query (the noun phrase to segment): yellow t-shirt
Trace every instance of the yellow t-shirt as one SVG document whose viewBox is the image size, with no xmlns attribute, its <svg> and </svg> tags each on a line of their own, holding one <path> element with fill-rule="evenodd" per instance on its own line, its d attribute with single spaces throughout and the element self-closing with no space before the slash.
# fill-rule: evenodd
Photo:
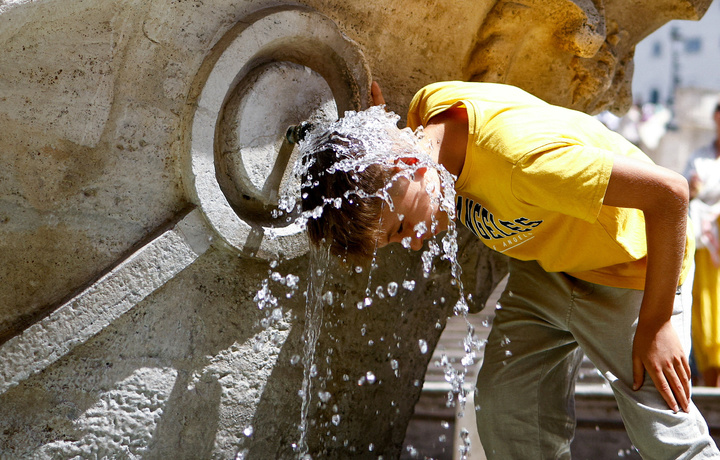
<svg viewBox="0 0 720 460">
<path fill-rule="evenodd" d="M 611 173 L 614 155 L 623 155 L 650 162 L 649 158 L 632 144 L 588 115 L 549 104 L 513 86 L 488 83 L 446 82 L 429 85 L 417 93 L 410 104 L 408 126 L 415 129 L 446 109 L 459 106 L 466 108 L 469 121 L 469 134 L 465 163 L 456 184 L 458 219 L 489 247 L 516 259 L 537 261 L 546 271 L 567 273 L 575 277 L 598 284 L 644 290 L 647 252 L 643 212 L 635 209 L 604 206 L 603 199 Z M 695 242 L 691 237 L 687 239 L 681 282 L 689 270 Z"/>
</svg>

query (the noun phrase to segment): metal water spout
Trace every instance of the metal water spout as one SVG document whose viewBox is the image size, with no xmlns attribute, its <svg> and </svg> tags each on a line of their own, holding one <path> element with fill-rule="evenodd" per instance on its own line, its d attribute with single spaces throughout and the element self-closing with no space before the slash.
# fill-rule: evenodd
<svg viewBox="0 0 720 460">
<path fill-rule="evenodd" d="M 287 129 L 286 134 L 286 140 L 291 144 L 296 144 L 303 139 L 309 130 L 313 128 L 313 124 L 309 122 L 305 121 L 297 125 L 292 125 Z"/>
</svg>

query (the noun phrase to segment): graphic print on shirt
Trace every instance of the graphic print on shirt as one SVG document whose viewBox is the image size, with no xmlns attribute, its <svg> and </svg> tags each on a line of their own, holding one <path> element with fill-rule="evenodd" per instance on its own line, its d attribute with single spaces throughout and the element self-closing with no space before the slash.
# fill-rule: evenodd
<svg viewBox="0 0 720 460">
<path fill-rule="evenodd" d="M 535 237 L 533 230 L 543 223 L 543 220 L 532 220 L 526 217 L 519 217 L 512 220 L 505 220 L 497 218 L 484 206 L 472 199 L 457 194 L 456 201 L 457 215 L 460 220 L 475 236 L 484 240 L 486 245 L 495 250 L 502 253 L 521 245 Z"/>
</svg>

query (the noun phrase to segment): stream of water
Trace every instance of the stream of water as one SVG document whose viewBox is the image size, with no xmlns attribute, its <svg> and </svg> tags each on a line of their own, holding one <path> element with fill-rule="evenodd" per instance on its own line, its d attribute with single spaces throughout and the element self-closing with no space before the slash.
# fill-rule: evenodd
<svg viewBox="0 0 720 460">
<path fill-rule="evenodd" d="M 312 460 L 308 452 L 307 438 L 308 430 L 308 417 L 313 389 L 313 380 L 317 375 L 317 369 L 315 361 L 317 343 L 321 328 L 323 319 L 324 304 L 332 304 L 331 294 L 323 295 L 323 290 L 327 273 L 325 269 L 328 265 L 330 254 L 328 248 L 311 249 L 308 284 L 306 294 L 305 324 L 304 335 L 304 346 L 302 359 L 303 369 L 303 380 L 300 394 L 302 398 L 301 415 L 299 428 L 300 436 L 296 449 L 299 454 L 298 458 L 305 460 Z"/>
<path fill-rule="evenodd" d="M 419 168 L 432 168 L 437 171 L 440 179 L 440 190 L 430 187 L 426 190 L 433 204 L 450 218 L 447 231 L 428 240 L 421 256 L 423 277 L 430 277 L 437 259 L 449 261 L 452 283 L 457 290 L 458 300 L 453 310 L 454 314 L 464 316 L 469 330 L 462 344 L 465 353 L 459 370 L 444 355 L 440 364 L 452 389 L 448 395 L 448 404 L 460 404 L 459 414 L 463 413 L 466 396 L 463 384 L 467 369 L 472 366 L 484 344 L 476 337 L 474 328 L 467 319 L 468 303 L 461 278 L 462 270 L 457 258 L 457 233 L 455 223 L 455 205 L 454 178 L 445 168 L 433 161 L 426 148 L 418 148 L 424 137 L 422 129 L 415 132 L 397 129 L 398 116 L 379 107 L 374 107 L 362 112 L 349 112 L 331 126 L 336 135 L 352 137 L 336 150 L 337 160 L 325 173 L 330 174 L 342 173 L 351 175 L 360 173 L 371 165 L 401 165 L 396 175 L 411 180 Z M 307 282 L 303 357 L 303 380 L 299 395 L 303 398 L 299 426 L 299 441 L 293 446 L 299 460 L 312 460 L 308 445 L 309 415 L 315 391 L 313 381 L 317 377 L 316 348 L 323 320 L 324 307 L 333 303 L 333 291 L 324 291 L 331 254 L 327 248 L 312 250 Z M 357 189 L 348 191 L 341 197 L 325 197 L 317 208 L 302 212 L 295 222 L 303 229 L 309 220 L 320 218 L 328 205 L 339 209 L 343 200 L 372 197 L 381 199 L 393 210 L 393 201 L 389 193 L 390 183 L 373 194 Z M 366 275 L 368 280 L 364 295 L 357 299 L 356 306 L 360 309 L 372 306 L 373 297 L 396 296 L 399 284 L 411 291 L 416 283 L 408 279 L 373 288 L 373 272 L 381 262 L 376 251 Z M 294 173 L 305 187 L 314 187 L 318 180 L 307 173 L 314 160 L 313 155 L 323 139 L 321 130 L 312 130 L 300 144 L 301 155 L 294 168 Z M 296 215 L 297 200 L 295 196 L 283 196 L 275 217 Z M 438 222 L 434 215 L 429 229 L 422 223 L 413 228 L 419 238 L 429 230 L 434 234 Z M 469 451 L 467 430 L 462 431 L 459 441 L 459 450 L 463 459 Z M 398 160 L 411 155 L 420 161 L 410 165 Z M 421 353 L 427 353 L 427 342 L 421 338 L 419 345 Z M 320 390 L 317 397 L 324 401 L 332 396 Z M 355 151 L 343 151 L 343 148 L 363 150 L 364 155 L 358 157 Z M 402 246 L 409 248 L 412 240 L 409 236 L 402 241 Z M 340 423 L 340 414 L 334 414 L 331 422 L 336 425 Z M 374 373 L 368 372 L 364 382 L 375 379 Z M 275 299 L 266 291 L 260 298 Z M 397 359 L 390 365 L 397 369 Z M 263 283 L 263 289 L 268 290 L 268 283 Z M 364 271 L 358 267 L 356 276 Z"/>
</svg>

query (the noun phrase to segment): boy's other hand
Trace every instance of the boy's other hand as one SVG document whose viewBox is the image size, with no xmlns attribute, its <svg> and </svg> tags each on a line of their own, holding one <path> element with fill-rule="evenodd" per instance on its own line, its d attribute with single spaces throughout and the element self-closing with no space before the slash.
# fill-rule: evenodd
<svg viewBox="0 0 720 460">
<path fill-rule="evenodd" d="M 379 84 L 374 80 L 371 84 L 371 97 L 373 106 L 381 105 L 385 105 L 385 101 L 380 88 Z"/>
<path fill-rule="evenodd" d="M 652 325 L 648 326 L 639 321 L 634 341 L 632 354 L 633 366 L 633 389 L 638 390 L 643 384 L 644 371 L 647 371 L 659 392 L 670 408 L 675 412 L 679 411 L 679 407 L 686 412 L 689 408 L 691 371 L 684 351 L 677 335 L 669 320 L 658 326 Z"/>
</svg>

